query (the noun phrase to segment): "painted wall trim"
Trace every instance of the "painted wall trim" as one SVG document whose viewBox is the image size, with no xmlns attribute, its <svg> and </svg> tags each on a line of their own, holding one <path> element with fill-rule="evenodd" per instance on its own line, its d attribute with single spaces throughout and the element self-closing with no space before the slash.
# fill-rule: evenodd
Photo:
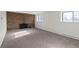
<svg viewBox="0 0 79 59">
<path fill-rule="evenodd" d="M 38 28 L 36 28 L 42 30 L 53 33 L 63 36 L 74 39 L 79 40 L 79 38 L 77 37 L 76 37 L 69 35 L 63 33 L 61 34 L 62 33 L 52 32 L 44 29 Z"/>
</svg>

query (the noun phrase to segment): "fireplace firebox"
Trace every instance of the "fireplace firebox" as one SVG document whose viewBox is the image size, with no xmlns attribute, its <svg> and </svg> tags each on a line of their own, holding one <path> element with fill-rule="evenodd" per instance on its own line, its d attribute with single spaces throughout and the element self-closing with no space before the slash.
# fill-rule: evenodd
<svg viewBox="0 0 79 59">
<path fill-rule="evenodd" d="M 21 29 L 28 28 L 28 24 L 23 23 L 19 25 L 20 30 Z"/>
</svg>

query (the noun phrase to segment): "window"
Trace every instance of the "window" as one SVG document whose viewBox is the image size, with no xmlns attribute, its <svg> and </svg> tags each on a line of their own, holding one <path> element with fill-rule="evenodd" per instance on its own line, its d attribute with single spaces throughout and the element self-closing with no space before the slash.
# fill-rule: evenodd
<svg viewBox="0 0 79 59">
<path fill-rule="evenodd" d="M 63 17 L 62 21 L 65 22 L 79 22 L 79 11 L 71 11 L 69 12 L 63 12 Z"/>
<path fill-rule="evenodd" d="M 37 22 L 43 22 L 44 18 L 43 16 L 37 16 Z"/>
<path fill-rule="evenodd" d="M 72 22 L 73 21 L 72 12 L 67 12 L 63 13 L 63 22 Z"/>
<path fill-rule="evenodd" d="M 79 22 L 79 12 L 77 11 L 75 12 L 74 13 L 74 22 Z"/>
</svg>

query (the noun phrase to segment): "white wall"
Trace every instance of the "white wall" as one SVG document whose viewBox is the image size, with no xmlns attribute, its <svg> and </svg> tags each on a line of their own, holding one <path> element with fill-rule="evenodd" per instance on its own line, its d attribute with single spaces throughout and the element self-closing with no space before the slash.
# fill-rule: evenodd
<svg viewBox="0 0 79 59">
<path fill-rule="evenodd" d="M 0 47 L 2 43 L 6 32 L 6 25 L 7 27 L 6 22 L 6 12 L 4 11 L 0 11 Z"/>
<path fill-rule="evenodd" d="M 75 38 L 79 39 L 79 23 L 73 23 L 61 22 L 61 18 L 62 20 L 61 16 L 61 12 L 59 11 L 50 11 L 52 12 L 43 13 L 45 14 L 40 14 L 40 16 L 44 16 L 44 17 L 43 21 L 44 20 L 43 24 L 42 24 L 38 22 L 36 22 L 36 27 L 41 29 L 45 30 L 56 33 L 64 35 Z M 37 16 L 38 16 L 38 15 L 37 14 Z"/>
</svg>

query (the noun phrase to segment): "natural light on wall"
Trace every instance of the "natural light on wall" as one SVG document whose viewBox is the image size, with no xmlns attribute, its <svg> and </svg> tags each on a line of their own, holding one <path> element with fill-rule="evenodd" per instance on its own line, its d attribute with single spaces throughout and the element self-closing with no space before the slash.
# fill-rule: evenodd
<svg viewBox="0 0 79 59">
<path fill-rule="evenodd" d="M 79 22 L 79 11 L 65 11 L 63 12 L 62 13 L 62 22 Z"/>
<path fill-rule="evenodd" d="M 19 32 L 13 33 L 15 39 L 16 38 L 22 37 L 29 34 L 31 33 L 27 31 L 21 31 Z"/>
</svg>

